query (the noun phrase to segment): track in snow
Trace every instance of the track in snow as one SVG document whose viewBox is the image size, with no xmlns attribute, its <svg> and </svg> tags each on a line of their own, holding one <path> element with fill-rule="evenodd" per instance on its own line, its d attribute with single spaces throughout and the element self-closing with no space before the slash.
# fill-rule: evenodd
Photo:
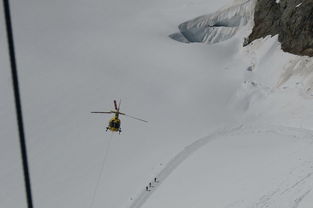
<svg viewBox="0 0 313 208">
<path fill-rule="evenodd" d="M 234 128 L 223 130 L 218 131 L 207 137 L 202 138 L 198 140 L 187 146 L 167 163 L 159 173 L 154 176 L 158 179 L 158 183 L 153 183 L 153 187 L 148 191 L 142 189 L 136 197 L 132 200 L 131 204 L 128 204 L 127 208 L 140 208 L 146 201 L 169 175 L 187 158 L 199 149 L 205 145 L 209 142 L 221 136 L 226 136 L 231 133 L 236 133 L 239 130 L 246 133 L 250 132 L 251 133 L 271 132 L 280 135 L 293 136 L 297 135 L 297 137 L 301 138 L 305 138 L 311 140 L 313 135 L 312 130 L 292 127 L 282 126 L 265 126 L 261 127 L 259 126 L 256 128 L 252 126 L 245 126 L 241 125 Z M 304 194 L 297 189 L 292 190 L 298 193 L 303 194 L 295 200 L 296 205 L 292 207 L 296 207 L 300 202 L 304 198 L 310 193 L 312 189 L 304 189 Z M 296 181 L 292 182 L 293 180 L 289 178 L 290 176 L 286 178 L 287 183 L 284 186 L 295 188 L 300 183 Z M 265 202 L 263 197 L 256 203 L 261 206 L 262 206 L 270 200 L 276 200 L 272 197 L 267 197 Z M 313 175 L 311 171 L 303 180 L 305 180 Z M 280 189 L 285 190 L 284 187 L 277 187 Z M 282 194 L 281 192 L 278 193 Z M 302 170 L 299 171 L 302 172 Z"/>
<path fill-rule="evenodd" d="M 158 181 L 157 183 L 153 183 L 153 188 L 149 190 L 151 191 L 147 191 L 144 189 L 142 190 L 137 197 L 133 199 L 132 203 L 130 204 L 129 208 L 140 208 L 145 202 L 169 175 L 187 158 L 196 151 L 203 146 L 214 139 L 218 136 L 227 134 L 236 131 L 241 128 L 242 128 L 242 124 L 241 126 L 237 127 L 227 130 L 218 131 L 207 137 L 202 138 L 185 147 L 185 148 L 169 161 L 164 167 L 155 177 L 156 177 Z"/>
</svg>

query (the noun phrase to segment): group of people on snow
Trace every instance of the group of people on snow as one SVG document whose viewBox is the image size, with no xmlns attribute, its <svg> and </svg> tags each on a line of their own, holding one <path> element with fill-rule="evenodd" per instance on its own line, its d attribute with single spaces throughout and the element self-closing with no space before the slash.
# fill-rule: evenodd
<svg viewBox="0 0 313 208">
<path fill-rule="evenodd" d="M 146 191 L 151 191 L 150 188 L 153 188 L 152 181 L 151 183 L 150 181 L 148 186 L 146 186 Z M 157 178 L 155 177 L 154 179 L 154 183 L 158 183 L 159 182 Z"/>
<path fill-rule="evenodd" d="M 150 187 L 151 188 L 155 187 L 153 185 L 153 183 L 154 181 L 155 185 L 157 183 L 159 183 L 159 181 L 157 177 L 155 177 L 152 183 L 151 181 L 150 183 L 149 181 L 149 183 L 145 188 L 146 191 L 151 191 Z M 133 197 L 131 197 L 130 200 L 133 200 Z"/>
</svg>

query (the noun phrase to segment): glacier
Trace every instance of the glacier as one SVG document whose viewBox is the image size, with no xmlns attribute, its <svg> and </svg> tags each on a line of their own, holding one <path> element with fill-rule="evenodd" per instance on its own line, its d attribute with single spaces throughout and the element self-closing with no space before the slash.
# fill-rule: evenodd
<svg viewBox="0 0 313 208">
<path fill-rule="evenodd" d="M 254 1 L 205 0 L 136 0 L 132 1 L 120 0 L 60 1 L 55 2 L 30 0 L 26 2 L 13 2 L 14 26 L 21 91 L 35 207 L 85 208 L 90 206 L 94 196 L 93 208 L 108 207 L 136 208 L 173 207 L 278 208 L 311 208 L 313 201 L 313 153 L 312 59 L 283 52 L 276 36 L 256 40 L 245 47 L 241 46 L 245 37 L 251 32 Z M 8 208 L 25 207 L 25 197 L 19 152 L 9 66 L 5 35 L 1 35 L 0 55 L 0 166 L 0 207 Z M 122 135 L 105 133 L 105 127 L 110 117 L 94 116 L 89 113 L 94 110 L 109 110 L 113 99 L 121 99 L 124 112 L 148 119 L 148 125 L 122 118 Z M 155 176 L 161 180 L 152 186 L 150 193 L 144 190 Z M 168 37 L 183 22 L 179 28 L 185 31 L 174 34 L 176 41 Z M 0 31 L 4 31 L 3 17 L 0 17 Z M 210 12 L 200 18 L 191 18 Z M 182 43 L 200 42 L 197 44 Z"/>
<path fill-rule="evenodd" d="M 227 40 L 234 36 L 241 28 L 249 23 L 253 22 L 253 17 L 256 0 L 239 0 L 234 2 L 229 6 L 225 6 L 225 7 L 217 11 L 212 14 L 206 15 L 201 16 L 185 22 L 179 25 L 179 33 L 175 33 L 170 35 L 170 37 L 178 41 L 185 42 L 202 42 L 208 44 L 212 44 Z"/>
</svg>

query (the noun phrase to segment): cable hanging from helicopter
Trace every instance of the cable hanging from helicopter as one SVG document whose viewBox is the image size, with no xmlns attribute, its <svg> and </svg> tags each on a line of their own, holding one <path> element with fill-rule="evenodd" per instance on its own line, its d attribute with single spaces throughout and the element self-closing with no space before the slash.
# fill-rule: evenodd
<svg viewBox="0 0 313 208">
<path fill-rule="evenodd" d="M 141 121 L 145 122 L 149 122 L 148 121 L 138 118 L 131 116 L 121 112 L 120 111 L 121 100 L 120 99 L 118 106 L 116 100 L 114 100 L 114 106 L 115 110 L 113 110 L 106 112 L 92 112 L 90 113 L 107 114 L 114 114 L 114 117 L 111 118 L 107 127 L 106 126 L 106 131 L 109 130 L 113 132 L 117 132 L 121 133 L 121 122 L 119 118 L 119 115 L 123 115 L 128 117 L 131 118 Z"/>
</svg>

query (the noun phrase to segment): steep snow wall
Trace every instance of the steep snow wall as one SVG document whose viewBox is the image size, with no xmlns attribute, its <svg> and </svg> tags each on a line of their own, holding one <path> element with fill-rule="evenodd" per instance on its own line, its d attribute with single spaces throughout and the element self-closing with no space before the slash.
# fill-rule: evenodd
<svg viewBox="0 0 313 208">
<path fill-rule="evenodd" d="M 239 0 L 232 2 L 232 4 L 225 7 L 212 14 L 206 15 L 201 16 L 183 23 L 178 26 L 180 32 L 176 33 L 170 35 L 170 37 L 178 41 L 187 43 L 190 42 L 201 42 L 211 44 L 223 41 L 229 39 L 234 36 L 241 26 L 246 25 L 252 18 L 256 1 L 257 0 Z"/>
</svg>

